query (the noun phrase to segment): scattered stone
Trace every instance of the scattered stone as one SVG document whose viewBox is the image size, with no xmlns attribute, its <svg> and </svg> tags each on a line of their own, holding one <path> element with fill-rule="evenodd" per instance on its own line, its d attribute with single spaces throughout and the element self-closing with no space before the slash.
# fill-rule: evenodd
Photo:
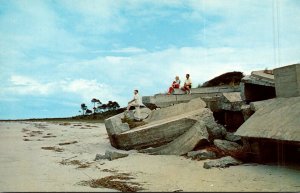
<svg viewBox="0 0 300 193">
<path fill-rule="evenodd" d="M 233 134 L 234 133 L 228 132 L 227 132 L 225 136 L 225 138 L 227 141 L 236 142 L 241 141 L 241 137 Z"/>
<path fill-rule="evenodd" d="M 193 159 L 205 160 L 206 159 L 215 159 L 217 157 L 216 153 L 215 153 L 211 151 L 207 151 L 206 149 L 202 149 L 204 150 L 192 151 L 187 153 L 187 157 L 189 157 Z"/>
<path fill-rule="evenodd" d="M 95 161 L 98 160 L 103 159 L 107 159 L 111 161 L 117 159 L 125 157 L 126 157 L 130 154 L 116 152 L 110 151 L 107 150 L 105 153 L 105 155 L 97 154 L 95 160 Z"/>
<path fill-rule="evenodd" d="M 237 143 L 225 140 L 216 139 L 215 141 L 214 139 L 214 145 L 220 149 L 225 152 L 233 152 L 240 151 L 243 147 Z"/>
<path fill-rule="evenodd" d="M 221 168 L 225 168 L 231 166 L 238 165 L 242 164 L 242 162 L 230 156 L 228 156 L 218 159 L 206 162 L 204 162 L 203 166 L 205 169 L 209 169 L 213 167 Z"/>
</svg>

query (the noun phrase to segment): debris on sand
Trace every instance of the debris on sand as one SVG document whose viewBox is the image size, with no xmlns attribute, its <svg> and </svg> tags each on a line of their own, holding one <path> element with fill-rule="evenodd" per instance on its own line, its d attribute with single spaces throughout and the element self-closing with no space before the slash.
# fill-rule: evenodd
<svg viewBox="0 0 300 193">
<path fill-rule="evenodd" d="M 60 162 L 59 163 L 63 165 L 77 165 L 77 168 L 87 168 L 91 166 L 92 162 L 85 162 L 77 160 L 73 160 L 69 161 L 69 159 L 65 159 Z"/>
<path fill-rule="evenodd" d="M 55 147 L 41 147 L 41 149 L 48 150 L 50 150 L 58 152 L 62 152 L 65 150 L 63 148 Z"/>
<path fill-rule="evenodd" d="M 209 159 L 213 159 L 217 158 L 217 156 L 215 152 L 206 150 L 207 149 L 202 149 L 204 150 L 192 151 L 191 151 L 187 153 L 187 157 L 189 157 L 193 159 L 202 160 Z"/>
<path fill-rule="evenodd" d="M 52 135 L 54 136 L 50 135 L 47 135 L 42 137 L 43 138 L 55 138 L 57 136 Z"/>
<path fill-rule="evenodd" d="M 70 123 L 64 122 L 66 123 L 61 123 L 58 125 L 67 126 L 72 124 Z"/>
<path fill-rule="evenodd" d="M 72 142 L 67 142 L 59 143 L 59 145 L 63 146 L 64 145 L 68 145 L 78 143 L 78 141 L 70 141 Z"/>
<path fill-rule="evenodd" d="M 95 158 L 95 162 L 97 160 L 103 159 L 107 159 L 111 161 L 117 159 L 125 157 L 126 157 L 130 154 L 115 152 L 116 151 L 111 151 L 107 150 L 105 153 L 105 155 L 97 154 Z"/>
<path fill-rule="evenodd" d="M 118 190 L 122 192 L 136 192 L 140 190 L 144 190 L 140 187 L 140 184 L 133 182 L 128 182 L 127 180 L 135 179 L 129 175 L 131 174 L 126 173 L 122 173 L 117 175 L 112 176 L 108 176 L 103 178 L 97 179 L 92 179 L 87 181 L 83 181 L 79 182 L 79 184 L 85 186 L 89 186 L 93 188 L 106 188 Z"/>
<path fill-rule="evenodd" d="M 227 157 L 222 157 L 222 158 L 206 162 L 204 162 L 203 166 L 205 169 L 209 169 L 213 167 L 221 168 L 225 168 L 231 166 L 238 165 L 242 164 L 242 162 L 230 156 L 225 156 Z"/>
</svg>

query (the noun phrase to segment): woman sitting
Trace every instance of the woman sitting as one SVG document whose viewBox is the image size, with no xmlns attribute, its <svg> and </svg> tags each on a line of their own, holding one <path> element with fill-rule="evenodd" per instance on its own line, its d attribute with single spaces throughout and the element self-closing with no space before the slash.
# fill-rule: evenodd
<svg viewBox="0 0 300 193">
<path fill-rule="evenodd" d="M 175 82 L 174 80 L 172 84 L 170 88 L 169 86 L 169 90 L 167 94 L 169 95 L 174 92 L 175 87 L 176 88 L 180 88 L 180 84 L 181 82 L 178 75 L 177 77 L 176 75 L 175 80 Z"/>
</svg>

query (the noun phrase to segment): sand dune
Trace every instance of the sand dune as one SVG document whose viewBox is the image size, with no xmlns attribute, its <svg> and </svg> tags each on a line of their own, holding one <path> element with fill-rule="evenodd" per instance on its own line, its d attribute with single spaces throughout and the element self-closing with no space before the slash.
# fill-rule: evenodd
<svg viewBox="0 0 300 193">
<path fill-rule="evenodd" d="M 300 172 L 299 167 L 262 165 L 248 164 L 222 169 L 213 168 L 208 170 L 203 168 L 203 161 L 194 161 L 181 156 L 148 155 L 130 151 L 128 157 L 111 161 L 107 160 L 94 161 L 96 154 L 104 154 L 106 150 L 116 150 L 109 144 L 104 124 L 88 123 L 80 123 L 20 122 L 0 122 L 1 133 L 0 138 L 0 191 L 107 191 L 119 191 L 113 188 L 93 188 L 81 182 L 93 179 L 99 179 L 108 176 L 130 176 L 126 181 L 129 186 L 143 188 L 139 191 L 275 191 L 300 191 Z"/>
</svg>

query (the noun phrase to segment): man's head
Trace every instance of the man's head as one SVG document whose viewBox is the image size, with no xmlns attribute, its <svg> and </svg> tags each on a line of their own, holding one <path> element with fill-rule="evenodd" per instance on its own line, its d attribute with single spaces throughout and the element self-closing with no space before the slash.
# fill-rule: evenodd
<svg viewBox="0 0 300 193">
<path fill-rule="evenodd" d="M 186 74 L 186 75 L 187 80 L 190 76 L 189 74 Z"/>
<path fill-rule="evenodd" d="M 138 90 L 134 90 L 134 94 L 138 94 Z"/>
</svg>

